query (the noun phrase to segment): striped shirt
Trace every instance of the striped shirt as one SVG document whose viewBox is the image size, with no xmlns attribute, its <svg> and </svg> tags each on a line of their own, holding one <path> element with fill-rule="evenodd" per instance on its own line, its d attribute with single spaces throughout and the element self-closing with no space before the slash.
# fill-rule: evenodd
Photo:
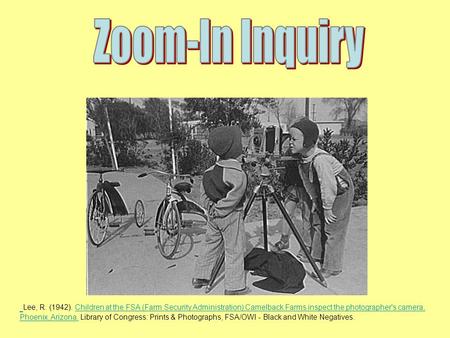
<svg viewBox="0 0 450 338">
<path fill-rule="evenodd" d="M 332 209 L 333 204 L 337 195 L 337 190 L 336 177 L 344 168 L 342 164 L 334 157 L 322 149 L 316 148 L 313 154 L 307 157 L 303 157 L 299 167 L 299 172 L 306 190 L 312 200 L 317 200 L 320 195 L 322 202 L 323 209 Z M 314 184 L 314 171 L 312 167 L 312 162 L 314 158 L 314 168 L 317 174 L 317 177 L 319 181 L 319 186 Z M 326 156 L 316 156 L 321 153 L 328 155 Z"/>
</svg>

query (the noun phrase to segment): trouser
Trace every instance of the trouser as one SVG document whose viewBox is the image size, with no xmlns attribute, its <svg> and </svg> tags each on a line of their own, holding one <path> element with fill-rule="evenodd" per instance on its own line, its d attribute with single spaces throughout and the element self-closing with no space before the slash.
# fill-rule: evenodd
<svg viewBox="0 0 450 338">
<path fill-rule="evenodd" d="M 242 211 L 236 211 L 223 218 L 218 218 L 210 219 L 200 253 L 195 265 L 194 278 L 209 279 L 214 266 L 224 249 L 225 251 L 225 277 L 224 284 L 226 290 L 237 290 L 245 288 L 246 284 L 244 266 L 245 232 Z"/>
<path fill-rule="evenodd" d="M 312 226 L 311 230 L 312 234 L 312 249 L 311 254 L 313 258 L 321 261 L 323 269 L 334 271 L 342 271 L 344 254 L 345 240 L 349 222 L 354 192 L 353 184 L 350 179 L 350 186 L 348 190 L 342 194 L 336 197 L 332 210 L 337 219 L 334 223 L 326 224 L 323 215 L 323 209 L 312 214 L 311 221 Z"/>
</svg>

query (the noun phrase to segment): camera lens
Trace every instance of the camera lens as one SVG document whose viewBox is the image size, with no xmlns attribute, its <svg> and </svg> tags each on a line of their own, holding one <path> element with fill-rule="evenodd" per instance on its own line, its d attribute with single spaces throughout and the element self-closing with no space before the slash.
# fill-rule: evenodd
<svg viewBox="0 0 450 338">
<path fill-rule="evenodd" d="M 258 134 L 258 136 L 255 136 L 253 140 L 253 143 L 254 145 L 259 147 L 261 144 L 261 138 Z"/>
</svg>

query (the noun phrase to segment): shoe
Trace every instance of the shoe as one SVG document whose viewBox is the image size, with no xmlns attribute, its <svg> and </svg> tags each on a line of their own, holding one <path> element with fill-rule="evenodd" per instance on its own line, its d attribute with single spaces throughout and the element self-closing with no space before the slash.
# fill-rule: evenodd
<svg viewBox="0 0 450 338">
<path fill-rule="evenodd" d="M 274 244 L 274 246 L 272 250 L 274 252 L 278 252 L 289 248 L 289 241 L 285 242 L 281 240 Z"/>
<path fill-rule="evenodd" d="M 192 279 L 192 284 L 194 288 L 202 288 L 203 286 L 207 286 L 209 284 L 209 280 L 205 279 L 195 278 Z"/>
<path fill-rule="evenodd" d="M 334 271 L 325 269 L 321 269 L 322 274 L 324 278 L 328 278 L 330 277 L 339 275 L 342 271 Z"/>
<path fill-rule="evenodd" d="M 306 254 L 305 253 L 302 249 L 300 249 L 296 257 L 302 262 L 307 263 L 309 263 L 309 261 Z M 311 251 L 310 247 L 307 247 L 308 252 L 312 252 Z M 321 260 L 315 259 L 313 258 L 314 261 L 318 262 Z"/>
<path fill-rule="evenodd" d="M 309 261 L 307 257 L 303 251 L 301 249 L 296 256 L 301 262 L 305 263 L 309 263 Z"/>
<path fill-rule="evenodd" d="M 237 290 L 225 290 L 224 294 L 227 295 L 245 295 L 251 292 L 251 290 L 247 287 L 245 287 L 245 288 Z"/>
<path fill-rule="evenodd" d="M 336 271 L 324 269 L 322 268 L 320 271 L 322 275 L 325 279 L 330 277 L 339 275 L 342 271 Z M 315 272 L 311 272 L 312 277 L 317 278 L 319 278 Z"/>
</svg>

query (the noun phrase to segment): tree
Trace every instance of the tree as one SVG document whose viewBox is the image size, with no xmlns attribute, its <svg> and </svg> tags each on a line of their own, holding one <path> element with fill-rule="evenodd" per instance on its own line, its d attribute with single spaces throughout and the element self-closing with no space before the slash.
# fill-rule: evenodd
<svg viewBox="0 0 450 338">
<path fill-rule="evenodd" d="M 93 145 L 87 144 L 87 153 L 88 164 L 93 164 L 110 165 L 113 161 L 107 162 L 104 153 L 108 151 L 112 160 L 114 157 L 113 153 L 117 150 L 116 157 L 120 166 L 135 165 L 140 163 L 139 156 L 141 151 L 142 145 L 138 144 L 136 140 L 139 126 L 143 124 L 144 114 L 140 108 L 124 101 L 110 98 L 88 98 L 86 104 L 87 116 L 94 120 L 98 129 L 101 131 L 103 138 L 103 144 L 95 144 Z M 111 130 L 114 140 L 115 147 L 113 149 L 109 137 L 109 133 L 107 125 L 107 116 L 106 112 L 108 112 L 110 122 Z"/>
<path fill-rule="evenodd" d="M 346 116 L 346 122 L 345 129 L 349 130 L 352 126 L 353 121 L 356 115 L 360 110 L 363 107 L 367 105 L 367 98 L 327 98 L 322 101 L 334 106 L 332 113 L 337 119 L 344 112 Z"/>
<path fill-rule="evenodd" d="M 144 100 L 145 121 L 147 132 L 151 134 L 153 138 L 158 140 L 165 144 L 169 144 L 172 140 L 174 143 L 175 150 L 183 146 L 188 135 L 186 128 L 182 123 L 179 106 L 177 103 L 172 102 L 172 132 L 170 132 L 169 112 L 168 101 L 164 99 L 154 98 Z"/>
<path fill-rule="evenodd" d="M 296 105 L 293 99 L 289 99 L 289 100 L 286 104 L 286 114 L 285 112 L 286 118 L 286 122 L 287 126 L 290 126 L 299 119 L 297 110 Z"/>
<path fill-rule="evenodd" d="M 89 117 L 94 120 L 97 126 L 105 136 L 108 134 L 106 119 L 106 109 L 108 110 L 111 127 L 114 140 L 123 141 L 129 141 L 136 140 L 139 128 L 142 126 L 144 118 L 144 113 L 139 107 L 124 101 L 108 98 L 88 98 L 86 106 L 88 118 Z"/>
<path fill-rule="evenodd" d="M 161 135 L 169 132 L 169 109 L 167 101 L 162 99 L 156 98 L 151 98 L 144 100 L 144 106 L 145 120 L 143 128 L 144 134 L 147 138 L 149 137 L 159 139 Z"/>
<path fill-rule="evenodd" d="M 282 107 L 282 103 L 283 99 L 273 99 L 270 101 L 266 102 L 266 107 L 268 108 L 269 112 L 273 113 L 277 121 L 278 125 L 278 126 L 280 129 L 282 128 L 281 123 L 282 116 L 283 112 Z"/>
<path fill-rule="evenodd" d="M 274 114 L 277 120 L 279 126 L 281 129 L 281 122 L 283 119 L 288 127 L 294 123 L 298 119 L 296 106 L 295 99 L 287 98 L 280 98 L 273 101 L 277 102 L 273 105 L 272 104 Z"/>
<path fill-rule="evenodd" d="M 244 133 L 255 127 L 259 127 L 260 123 L 257 115 L 269 109 L 273 103 L 273 99 L 263 98 L 188 98 L 184 100 L 186 104 L 184 108 L 190 117 L 198 116 L 206 128 L 209 129 L 222 125 L 230 125 L 234 123 L 238 123 Z"/>
<path fill-rule="evenodd" d="M 86 98 L 86 109 L 87 117 L 91 118 L 95 123 L 97 128 L 105 135 L 107 134 L 106 118 L 105 111 L 105 107 L 110 103 L 114 102 L 114 99 L 104 98 Z"/>
</svg>

